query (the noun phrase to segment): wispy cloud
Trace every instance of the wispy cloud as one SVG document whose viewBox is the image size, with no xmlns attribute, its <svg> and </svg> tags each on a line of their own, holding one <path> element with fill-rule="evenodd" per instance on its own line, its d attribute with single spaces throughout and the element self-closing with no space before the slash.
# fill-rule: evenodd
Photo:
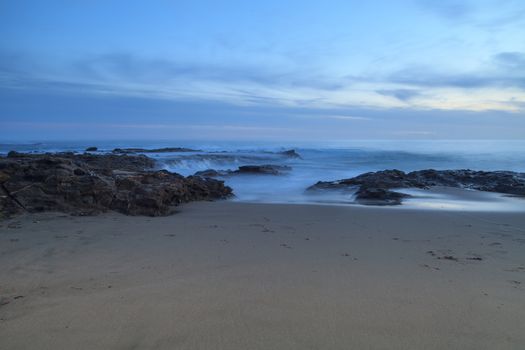
<svg viewBox="0 0 525 350">
<path fill-rule="evenodd" d="M 488 65 L 482 70 L 467 72 L 459 72 L 455 73 L 438 71 L 430 67 L 423 66 L 406 68 L 393 73 L 386 79 L 393 83 L 403 84 L 422 87 L 453 87 L 467 89 L 489 87 L 513 87 L 525 90 L 525 54 L 521 52 L 502 52 L 491 57 Z"/>
<path fill-rule="evenodd" d="M 357 116 L 341 115 L 328 115 L 320 117 L 323 118 L 336 120 L 349 121 L 363 121 L 370 120 L 370 118 L 366 117 Z"/>
<path fill-rule="evenodd" d="M 521 74 L 525 76 L 525 52 L 503 52 L 494 56 L 494 61 L 498 64 L 503 68 L 515 72 L 513 73 Z"/>
<path fill-rule="evenodd" d="M 468 0 L 438 0 L 440 1 L 432 0 L 417 0 L 418 5 L 425 10 L 435 14 L 444 18 L 448 20 L 452 20 L 463 19 L 470 15 L 474 11 L 474 7 L 470 4 Z"/>
<path fill-rule="evenodd" d="M 340 76 L 313 72 L 305 73 L 301 70 L 284 70 L 275 73 L 269 68 L 246 65 L 237 67 L 198 63 L 183 63 L 166 59 L 145 58 L 131 54 L 116 54 L 100 55 L 72 62 L 62 71 L 46 70 L 40 67 L 37 71 L 32 71 L 31 65 L 19 65 L 8 55 L 0 55 L 0 81 L 4 88 L 36 90 L 73 94 L 98 94 L 108 96 L 131 96 L 172 100 L 217 101 L 238 105 L 255 106 L 292 106 L 310 108 L 352 107 L 397 108 L 466 109 L 478 110 L 489 109 L 522 110 L 522 106 L 510 99 L 519 99 L 525 92 L 525 54 L 521 52 L 502 52 L 488 59 L 489 65 L 480 71 L 452 73 L 432 69 L 424 66 L 412 66 L 391 73 L 371 74 L 359 76 Z M 470 92 L 476 89 L 500 89 L 489 100 L 486 93 Z M 501 90 L 514 89 L 514 93 L 503 97 Z M 28 58 L 19 61 L 32 61 Z"/>
<path fill-rule="evenodd" d="M 436 135 L 436 133 L 431 131 L 417 130 L 404 130 L 400 131 L 396 131 L 390 133 L 393 135 L 400 136 L 427 136 Z"/>
<path fill-rule="evenodd" d="M 413 89 L 392 89 L 390 90 L 377 90 L 376 92 L 381 95 L 392 97 L 404 102 L 406 102 L 422 94 L 418 91 Z"/>
<path fill-rule="evenodd" d="M 209 62 L 200 62 L 182 61 L 154 58 L 148 58 L 129 53 L 111 53 L 113 54 L 98 55 L 76 61 L 72 65 L 72 73 L 77 74 L 82 78 L 110 81 L 120 80 L 139 83 L 165 83 L 190 80 L 196 80 L 225 83 L 251 83 L 269 86 L 284 86 L 304 88 L 312 88 L 322 90 L 336 90 L 341 89 L 343 85 L 339 82 L 299 68 L 291 69 L 262 66 L 249 63 L 237 64 L 224 64 Z"/>
</svg>

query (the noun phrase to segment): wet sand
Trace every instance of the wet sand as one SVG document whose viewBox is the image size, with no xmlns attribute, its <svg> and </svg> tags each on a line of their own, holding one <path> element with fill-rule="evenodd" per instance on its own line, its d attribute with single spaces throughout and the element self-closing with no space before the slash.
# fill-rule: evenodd
<svg viewBox="0 0 525 350">
<path fill-rule="evenodd" d="M 184 205 L 175 216 L 157 218 L 131 217 L 111 213 L 93 217 L 76 217 L 60 214 L 28 215 L 0 223 L 0 349 L 404 349 L 521 349 L 525 343 L 525 217 L 524 213 L 446 211 L 306 205 L 252 204 L 218 202 Z"/>
</svg>

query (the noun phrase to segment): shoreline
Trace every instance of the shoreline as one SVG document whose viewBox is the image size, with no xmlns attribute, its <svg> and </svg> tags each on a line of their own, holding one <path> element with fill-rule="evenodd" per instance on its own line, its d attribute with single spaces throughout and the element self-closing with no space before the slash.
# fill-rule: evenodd
<svg viewBox="0 0 525 350">
<path fill-rule="evenodd" d="M 398 206 L 402 204 L 418 208 L 437 207 L 461 210 L 517 210 L 522 207 L 519 198 L 525 198 L 525 173 L 506 171 L 440 170 L 429 169 L 407 172 L 395 169 L 364 173 L 354 177 L 331 181 L 319 181 L 297 193 L 287 191 L 286 187 L 295 182 L 289 176 L 293 168 L 284 164 L 248 165 L 238 166 L 237 170 L 218 171 L 211 169 L 186 176 L 160 168 L 158 159 L 149 157 L 135 150 L 148 153 L 146 149 L 125 150 L 119 149 L 107 154 L 79 153 L 69 152 L 37 154 L 9 152 L 6 157 L 0 157 L 0 217 L 25 212 L 59 211 L 87 215 L 111 210 L 131 215 L 161 216 L 170 214 L 177 205 L 193 201 L 223 199 L 236 195 L 242 202 L 338 204 L 361 204 L 369 206 Z M 271 154 L 288 159 L 304 160 L 294 149 Z M 187 153 L 186 148 L 151 149 L 152 152 L 167 150 L 169 154 Z M 505 193 L 517 198 L 504 198 Z M 236 182 L 226 181 L 232 176 Z"/>
<path fill-rule="evenodd" d="M 0 277 L 2 281 L 0 315 L 0 346 L 12 349 L 36 347 L 43 349 L 69 348 L 250 349 L 360 348 L 381 349 L 440 349 L 444 348 L 513 349 L 525 342 L 520 325 L 525 316 L 525 258 L 522 253 L 525 242 L 525 218 L 519 213 L 466 212 L 441 210 L 394 210 L 378 207 L 281 204 L 254 204 L 223 201 L 190 203 L 181 206 L 175 215 L 151 218 L 110 213 L 85 217 L 56 213 L 28 214 L 0 223 Z"/>
<path fill-rule="evenodd" d="M 378 208 L 396 210 L 438 210 L 449 211 L 486 212 L 490 211 L 501 212 L 525 212 L 525 197 L 508 195 L 507 194 L 481 191 L 473 189 L 467 189 L 439 186 L 426 189 L 410 188 L 404 189 L 400 189 L 399 192 L 411 194 L 413 198 L 409 198 L 399 205 L 367 205 L 356 202 L 352 196 L 348 195 L 348 201 L 328 199 L 329 195 L 326 200 L 313 200 L 314 196 L 324 197 L 313 194 L 308 195 L 309 200 L 301 199 L 285 201 L 286 200 L 247 200 L 233 197 L 222 201 L 226 202 L 254 204 L 283 205 L 339 206 L 344 207 L 367 208 Z"/>
</svg>

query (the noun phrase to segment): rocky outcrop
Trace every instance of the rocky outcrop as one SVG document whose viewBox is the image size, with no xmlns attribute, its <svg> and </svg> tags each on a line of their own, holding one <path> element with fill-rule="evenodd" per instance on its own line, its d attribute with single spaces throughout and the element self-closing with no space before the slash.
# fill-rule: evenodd
<svg viewBox="0 0 525 350">
<path fill-rule="evenodd" d="M 98 148 L 93 146 L 91 147 L 89 147 L 84 150 L 87 152 L 94 152 L 98 151 Z"/>
<path fill-rule="evenodd" d="M 170 214 L 175 206 L 181 203 L 200 200 L 210 200 L 226 198 L 232 194 L 232 190 L 221 181 L 194 176 L 186 177 L 163 170 L 153 170 L 154 161 L 144 156 L 114 155 L 100 155 L 63 153 L 39 155 L 15 153 L 11 152 L 7 158 L 0 158 L 0 209 L 3 215 L 24 212 L 57 211 L 75 214 L 94 214 L 108 210 L 112 210 L 129 215 L 140 215 L 157 216 Z"/>
<path fill-rule="evenodd" d="M 237 175 L 282 175 L 287 172 L 292 170 L 292 168 L 288 166 L 278 165 L 272 165 L 268 164 L 266 165 L 251 165 L 241 166 L 236 170 L 220 170 L 208 169 L 203 171 L 199 171 L 194 174 L 196 176 L 213 178 L 214 177 L 223 177 Z"/>
<path fill-rule="evenodd" d="M 194 176 L 207 177 L 205 178 L 223 177 L 231 175 L 233 171 L 231 170 L 224 170 L 206 169 L 208 170 L 198 171 L 194 174 Z"/>
<path fill-rule="evenodd" d="M 288 171 L 290 171 L 292 168 L 288 166 L 278 165 L 247 165 L 245 166 L 241 166 L 236 170 L 232 172 L 235 174 L 252 174 L 273 175 L 281 175 Z"/>
<path fill-rule="evenodd" d="M 116 148 L 111 152 L 116 153 L 124 154 L 135 153 L 159 153 L 182 152 L 198 152 L 201 150 L 196 150 L 188 148 L 178 147 L 166 147 L 164 148 L 149 149 L 139 148 Z"/>
<path fill-rule="evenodd" d="M 94 170 L 105 173 L 112 170 L 129 171 L 142 171 L 148 169 L 153 169 L 155 166 L 155 160 L 143 155 L 118 155 L 112 154 L 100 155 L 84 153 L 85 154 L 78 154 L 71 152 L 50 153 L 42 154 L 37 154 L 21 153 L 14 151 L 8 153 L 7 157 L 11 159 L 35 159 L 50 158 L 54 157 L 70 159 L 78 163 L 84 163 Z"/>
<path fill-rule="evenodd" d="M 280 154 L 286 157 L 293 158 L 295 158 L 302 159 L 302 158 L 299 153 L 297 153 L 295 149 L 289 149 L 291 150 L 282 151 L 277 153 Z"/>
<path fill-rule="evenodd" d="M 525 196 L 525 173 L 520 173 L 505 171 L 496 171 L 490 172 L 466 170 L 437 170 L 429 169 L 407 173 L 399 170 L 389 170 L 366 173 L 353 178 L 329 182 L 320 182 L 310 187 L 308 191 L 328 189 L 356 191 L 356 201 L 363 204 L 384 205 L 391 205 L 400 204 L 403 198 L 408 197 L 408 195 L 393 191 L 394 189 L 411 188 L 427 188 L 435 186 L 441 186 L 473 189 L 483 191 L 496 192 L 520 196 Z"/>
<path fill-rule="evenodd" d="M 368 205 L 399 205 L 402 203 L 402 199 L 410 196 L 406 194 L 385 189 L 381 188 L 367 187 L 361 187 L 356 193 L 356 201 L 361 204 Z"/>
</svg>

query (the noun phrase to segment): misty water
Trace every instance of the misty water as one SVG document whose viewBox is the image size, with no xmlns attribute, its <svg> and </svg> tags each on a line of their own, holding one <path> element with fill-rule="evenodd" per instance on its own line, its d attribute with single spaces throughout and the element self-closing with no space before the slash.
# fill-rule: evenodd
<svg viewBox="0 0 525 350">
<path fill-rule="evenodd" d="M 238 142 L 160 141 L 116 141 L 48 142 L 0 144 L 0 153 L 6 154 L 10 150 L 25 152 L 51 152 L 66 151 L 83 152 L 86 147 L 97 146 L 100 154 L 110 152 L 115 148 L 135 147 L 144 148 L 185 147 L 198 150 L 194 152 L 151 153 L 146 154 L 157 160 L 159 167 L 188 176 L 198 171 L 210 169 L 223 170 L 234 170 L 243 165 L 262 165 L 266 164 L 290 166 L 291 170 L 280 176 L 264 175 L 238 175 L 221 178 L 235 191 L 235 201 L 274 203 L 301 203 L 352 204 L 352 195 L 348 193 L 324 193 L 316 194 L 306 193 L 305 189 L 319 181 L 329 181 L 353 177 L 366 172 L 393 169 L 408 171 L 427 169 L 466 169 L 492 171 L 503 170 L 525 172 L 525 141 L 360 141 L 337 142 L 309 144 L 305 143 Z M 480 210 L 525 210 L 525 200 L 493 193 L 483 193 L 476 191 L 470 194 L 459 196 L 455 193 L 407 190 L 414 198 L 408 199 L 403 207 L 424 208 L 438 208 Z M 295 148 L 301 158 L 287 157 L 279 152 Z"/>
</svg>

